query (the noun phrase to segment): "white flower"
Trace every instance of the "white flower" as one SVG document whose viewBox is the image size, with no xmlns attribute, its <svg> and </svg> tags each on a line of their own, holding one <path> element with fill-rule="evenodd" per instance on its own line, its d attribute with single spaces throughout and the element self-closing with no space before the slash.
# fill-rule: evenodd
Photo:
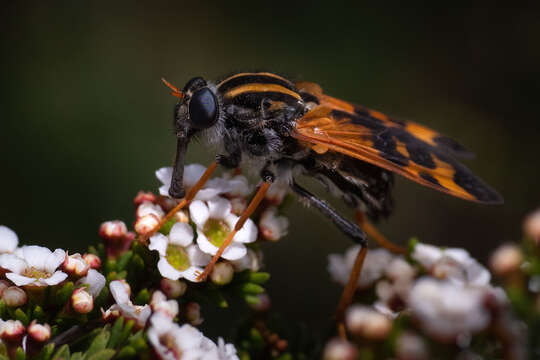
<svg viewBox="0 0 540 360">
<path fill-rule="evenodd" d="M 238 185 L 237 183 L 232 183 L 223 178 L 213 178 L 208 181 L 196 195 L 195 199 L 204 200 L 210 199 L 220 194 L 223 194 L 228 192 Z M 183 177 L 183 188 L 187 191 L 193 187 L 203 174 L 207 168 L 199 164 L 185 165 Z M 155 174 L 158 179 L 163 184 L 159 189 L 160 194 L 164 196 L 169 196 L 169 190 L 172 178 L 173 168 L 169 167 L 164 167 L 157 170 Z"/>
<path fill-rule="evenodd" d="M 87 292 L 94 298 L 98 296 L 105 285 L 106 281 L 105 277 L 98 271 L 94 269 L 90 269 L 85 277 L 82 278 L 77 281 L 77 284 L 84 284 L 88 285 Z"/>
<path fill-rule="evenodd" d="M 430 245 L 418 243 L 415 247 L 411 257 L 417 261 L 431 273 L 434 277 L 447 279 L 457 284 L 464 284 L 485 285 L 489 284 L 491 276 L 488 270 L 468 254 L 466 250 L 458 248 L 449 248 L 443 250 L 437 247 Z"/>
<path fill-rule="evenodd" d="M 239 219 L 240 218 L 231 212 L 231 205 L 229 201 L 221 197 L 215 197 L 206 201 L 197 200 L 192 202 L 189 207 L 191 218 L 197 227 L 197 243 L 201 250 L 208 254 L 215 255 L 227 236 L 233 229 Z M 223 258 L 229 260 L 238 260 L 246 255 L 247 250 L 244 244 L 254 242 L 257 238 L 257 228 L 251 219 L 247 219 L 243 226 L 235 235 L 232 241 L 222 254 Z"/>
<path fill-rule="evenodd" d="M 236 272 L 240 272 L 246 270 L 250 270 L 255 272 L 259 270 L 262 266 L 263 260 L 263 253 L 260 251 L 256 252 L 251 249 L 247 249 L 247 255 L 237 260 L 231 261 L 232 265 L 233 265 Z"/>
<path fill-rule="evenodd" d="M 28 285 L 37 286 L 47 286 L 59 284 L 67 278 L 67 274 L 56 269 L 64 262 L 66 255 L 64 250 L 57 249 L 53 252 L 44 247 L 36 246 L 24 246 L 21 248 L 16 249 L 14 254 L 4 254 L 0 255 L 0 267 L 8 270 L 5 276 L 18 286 L 24 286 Z"/>
<path fill-rule="evenodd" d="M 367 253 L 358 282 L 358 288 L 362 289 L 370 286 L 383 275 L 385 270 L 392 259 L 394 257 L 388 250 L 382 249 L 369 250 Z M 330 254 L 328 258 L 329 260 L 328 270 L 333 280 L 343 285 L 347 283 L 357 255 L 361 247 L 357 245 L 349 248 L 344 255 L 338 254 Z"/>
<path fill-rule="evenodd" d="M 458 335 L 468 336 L 484 329 L 488 326 L 491 320 L 489 309 L 484 305 L 487 294 L 486 288 L 459 285 L 446 281 L 439 281 L 432 278 L 425 277 L 418 280 L 409 292 L 409 303 L 413 316 L 418 319 L 422 328 L 428 333 L 444 341 L 454 341 Z"/>
<path fill-rule="evenodd" d="M 136 216 L 137 218 L 141 218 L 147 215 L 151 214 L 155 216 L 159 219 L 161 219 L 165 214 L 161 207 L 158 205 L 148 201 L 144 201 L 137 207 L 136 212 Z"/>
<path fill-rule="evenodd" d="M 116 303 L 109 308 L 104 314 L 104 317 L 111 313 L 118 312 L 123 316 L 129 319 L 133 319 L 138 327 L 140 328 L 144 327 L 152 312 L 151 307 L 147 304 L 143 306 L 134 305 L 129 298 L 129 289 L 121 280 L 114 280 L 109 285 L 110 291 Z"/>
<path fill-rule="evenodd" d="M 167 300 L 167 296 L 161 291 L 158 290 L 153 293 L 151 298 L 150 305 L 154 313 L 161 312 L 172 319 L 177 315 L 179 311 L 178 302 L 175 300 Z"/>
<path fill-rule="evenodd" d="M 210 262 L 210 256 L 202 252 L 197 245 L 193 244 L 194 233 L 191 227 L 188 223 L 176 222 L 170 230 L 169 237 L 158 232 L 150 238 L 149 249 L 158 251 L 160 255 L 160 259 L 157 265 L 161 275 L 167 279 L 176 280 L 184 278 L 190 281 L 197 282 L 197 276 L 204 271 L 202 267 Z"/>
<path fill-rule="evenodd" d="M 5 253 L 11 253 L 17 248 L 18 244 L 18 238 L 15 232 L 7 227 L 0 224 L 0 254 Z"/>
<path fill-rule="evenodd" d="M 375 340 L 383 339 L 387 337 L 392 328 L 392 321 L 386 316 L 377 311 L 373 308 L 361 305 L 353 305 L 347 309 L 345 320 L 347 328 L 352 334 Z"/>
<path fill-rule="evenodd" d="M 259 221 L 259 227 L 262 235 L 267 239 L 272 241 L 276 241 L 283 237 L 287 234 L 288 230 L 289 222 L 287 218 L 283 216 L 277 216 L 277 208 L 274 206 L 270 206 L 263 212 Z"/>
<path fill-rule="evenodd" d="M 185 324 L 181 326 L 173 322 L 171 318 L 159 313 L 152 315 L 150 321 L 151 325 L 148 331 L 148 338 L 156 353 L 160 359 L 171 360 L 238 360 L 236 350 L 232 344 L 225 344 L 221 338 L 218 346 L 211 340 L 207 338 L 197 329 L 189 324 Z"/>
</svg>

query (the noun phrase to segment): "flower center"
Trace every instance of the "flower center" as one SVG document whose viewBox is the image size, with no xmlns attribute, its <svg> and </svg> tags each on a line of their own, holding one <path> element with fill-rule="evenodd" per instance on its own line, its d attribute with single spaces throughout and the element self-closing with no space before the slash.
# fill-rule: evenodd
<svg viewBox="0 0 540 360">
<path fill-rule="evenodd" d="M 230 231 L 230 229 L 226 223 L 222 220 L 214 219 L 209 219 L 206 223 L 203 230 L 204 233 L 208 239 L 214 246 L 219 247 L 223 244 L 226 238 Z"/>
<path fill-rule="evenodd" d="M 177 245 L 169 244 L 166 251 L 166 257 L 169 264 L 179 271 L 184 271 L 188 269 L 191 265 L 189 257 L 187 253 L 183 247 Z"/>
<path fill-rule="evenodd" d="M 53 275 L 47 272 L 33 267 L 29 267 L 24 270 L 23 275 L 24 276 L 39 279 L 43 278 L 44 279 L 49 278 Z"/>
</svg>

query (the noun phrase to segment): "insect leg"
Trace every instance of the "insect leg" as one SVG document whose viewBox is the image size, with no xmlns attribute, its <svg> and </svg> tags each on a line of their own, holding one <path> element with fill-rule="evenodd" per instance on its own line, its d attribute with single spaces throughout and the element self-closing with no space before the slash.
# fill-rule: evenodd
<svg viewBox="0 0 540 360">
<path fill-rule="evenodd" d="M 343 323 L 345 311 L 350 304 L 356 290 L 358 281 L 364 260 L 367 253 L 367 240 L 366 235 L 361 228 L 347 220 L 340 215 L 330 206 L 324 201 L 320 199 L 293 181 L 291 185 L 292 190 L 298 195 L 305 199 L 308 203 L 316 208 L 331 219 L 337 227 L 354 241 L 359 244 L 361 248 L 356 258 L 347 283 L 342 293 L 336 312 L 336 319 L 338 323 L 338 330 L 341 337 L 345 338 L 345 329 Z"/>
<path fill-rule="evenodd" d="M 357 222 L 361 228 L 365 231 L 369 238 L 373 239 L 378 245 L 388 250 L 393 253 L 404 254 L 408 251 L 405 248 L 399 245 L 395 244 L 386 238 L 383 234 L 379 232 L 373 224 L 367 219 L 365 214 L 361 211 L 359 209 L 356 214 L 356 218 Z"/>
<path fill-rule="evenodd" d="M 151 231 L 144 235 L 141 235 L 139 239 L 141 242 L 145 242 L 153 235 L 168 221 L 180 210 L 191 202 L 198 192 L 204 185 L 208 180 L 217 167 L 217 164 L 214 160 L 208 167 L 201 177 L 189 191 L 186 195 L 173 209 L 169 211 Z"/>
<path fill-rule="evenodd" d="M 260 186 L 256 194 L 242 214 L 236 223 L 234 228 L 228 235 L 218 250 L 204 270 L 197 278 L 198 280 L 203 281 L 206 279 L 213 269 L 214 266 L 221 256 L 226 248 L 232 241 L 237 232 L 241 229 L 246 221 L 249 217 L 256 209 L 260 203 L 263 199 L 271 184 L 270 180 L 264 177 L 264 181 Z"/>
<path fill-rule="evenodd" d="M 367 247 L 367 240 L 366 235 L 360 227 L 339 215 L 331 206 L 308 191 L 293 181 L 291 188 L 294 192 L 305 200 L 310 205 L 314 207 L 322 213 L 330 218 L 335 225 L 355 242 L 359 244 L 363 247 Z"/>
</svg>

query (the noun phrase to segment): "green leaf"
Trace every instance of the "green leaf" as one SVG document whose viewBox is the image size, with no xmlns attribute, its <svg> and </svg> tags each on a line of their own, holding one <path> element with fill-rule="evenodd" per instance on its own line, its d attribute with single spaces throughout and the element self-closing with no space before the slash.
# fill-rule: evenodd
<svg viewBox="0 0 540 360">
<path fill-rule="evenodd" d="M 21 321 L 26 327 L 29 323 L 29 317 L 19 308 L 17 308 L 14 313 L 15 319 Z"/>
<path fill-rule="evenodd" d="M 107 345 L 108 348 L 115 348 L 118 341 L 122 335 L 122 330 L 124 326 L 124 319 L 123 317 L 119 317 L 115 322 L 112 328 L 111 329 L 111 333 L 109 341 Z"/>
<path fill-rule="evenodd" d="M 133 347 L 129 346 L 124 346 L 119 352 L 117 356 L 118 359 L 125 358 L 135 357 L 135 356 L 137 353 L 135 349 Z"/>
<path fill-rule="evenodd" d="M 141 305 L 146 304 L 149 302 L 150 298 L 150 293 L 148 289 L 144 288 L 138 293 L 134 300 L 134 303 L 137 305 Z"/>
<path fill-rule="evenodd" d="M 2 299 L 0 299 L 0 318 L 5 318 L 6 306 L 6 305 Z"/>
<path fill-rule="evenodd" d="M 50 343 L 50 344 L 45 345 L 41 350 L 37 357 L 37 360 L 49 360 L 52 355 L 54 351 L 55 347 L 54 343 Z"/>
<path fill-rule="evenodd" d="M 105 349 L 110 337 L 110 333 L 107 329 L 103 329 L 96 337 L 92 342 L 90 346 L 85 355 L 86 359 L 104 349 Z"/>
<path fill-rule="evenodd" d="M 38 320 L 39 323 L 44 322 L 46 316 L 45 313 L 40 305 L 36 305 L 34 309 L 33 308 L 32 317 L 37 320 Z"/>
<path fill-rule="evenodd" d="M 127 251 L 124 253 L 118 258 L 116 267 L 117 271 L 122 271 L 126 269 L 127 265 L 132 257 L 133 256 L 133 252 L 131 251 Z"/>
<path fill-rule="evenodd" d="M 268 281 L 270 277 L 270 274 L 265 272 L 252 272 L 249 276 L 248 281 L 257 284 L 262 284 Z"/>
<path fill-rule="evenodd" d="M 260 304 L 260 300 L 257 296 L 251 295 L 245 295 L 244 298 L 247 304 L 252 305 L 258 305 Z"/>
<path fill-rule="evenodd" d="M 53 360 L 68 360 L 70 357 L 70 352 L 69 347 L 66 343 L 65 345 L 61 346 L 56 353 L 52 359 Z"/>
<path fill-rule="evenodd" d="M 128 339 L 129 335 L 130 335 L 135 323 L 134 320 L 128 320 L 125 324 L 121 334 L 117 342 L 118 344 L 122 344 Z"/>
<path fill-rule="evenodd" d="M 56 293 L 55 297 L 55 301 L 58 306 L 62 306 L 68 301 L 71 296 L 73 292 L 75 287 L 73 282 L 69 282 L 65 283 L 62 288 L 59 289 Z"/>
<path fill-rule="evenodd" d="M 177 221 L 175 218 L 176 217 L 173 217 L 167 221 L 159 230 L 162 234 L 167 235 L 169 234 L 172 227 Z"/>
<path fill-rule="evenodd" d="M 108 360 L 112 358 L 115 355 L 116 351 L 112 349 L 104 349 L 99 351 L 91 356 L 86 355 L 85 359 L 90 360 Z"/>
<path fill-rule="evenodd" d="M 24 360 L 26 359 L 26 355 L 24 351 L 21 347 L 19 347 L 16 349 L 15 356 L 15 360 Z"/>
<path fill-rule="evenodd" d="M 243 293 L 250 294 L 260 294 L 265 292 L 263 291 L 265 291 L 263 287 L 254 283 L 246 283 L 241 286 L 241 290 Z"/>
<path fill-rule="evenodd" d="M 82 353 L 83 352 L 77 352 L 73 354 L 72 353 L 70 360 L 80 360 L 84 359 L 84 357 Z"/>
</svg>

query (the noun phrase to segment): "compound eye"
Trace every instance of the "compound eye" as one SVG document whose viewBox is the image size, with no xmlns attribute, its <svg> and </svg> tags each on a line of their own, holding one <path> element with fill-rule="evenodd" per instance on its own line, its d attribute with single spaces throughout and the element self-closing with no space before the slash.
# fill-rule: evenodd
<svg viewBox="0 0 540 360">
<path fill-rule="evenodd" d="M 189 105 L 189 113 L 191 121 L 194 127 L 201 129 L 207 128 L 213 125 L 217 119 L 217 100 L 214 94 L 206 87 L 195 92 L 192 96 Z"/>
</svg>

